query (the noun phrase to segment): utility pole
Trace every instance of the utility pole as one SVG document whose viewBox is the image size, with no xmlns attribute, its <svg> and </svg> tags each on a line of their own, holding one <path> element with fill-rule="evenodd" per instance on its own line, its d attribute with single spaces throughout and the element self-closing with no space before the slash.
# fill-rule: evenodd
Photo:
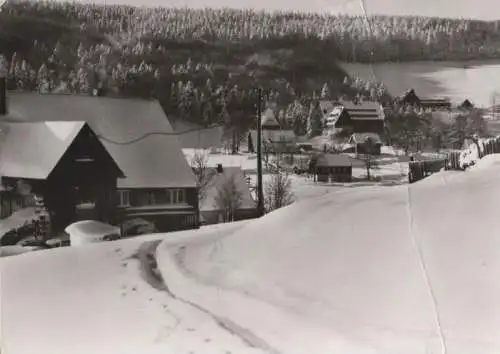
<svg viewBox="0 0 500 354">
<path fill-rule="evenodd" d="M 259 216 L 264 216 L 264 197 L 263 193 L 262 170 L 262 109 L 262 89 L 258 88 L 257 116 L 257 191 L 258 205 L 257 207 Z"/>
</svg>

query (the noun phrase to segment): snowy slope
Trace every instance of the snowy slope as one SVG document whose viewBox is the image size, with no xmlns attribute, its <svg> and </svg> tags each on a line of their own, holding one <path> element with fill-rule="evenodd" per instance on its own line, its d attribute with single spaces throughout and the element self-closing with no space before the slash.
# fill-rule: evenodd
<svg viewBox="0 0 500 354">
<path fill-rule="evenodd" d="M 309 198 L 256 220 L 166 235 L 149 236 L 122 241 L 36 252 L 0 259 L 1 352 L 12 354 L 81 354 L 231 353 L 336 354 L 353 353 L 414 354 L 500 354 L 500 245 L 498 209 L 500 205 L 500 158 L 491 155 L 468 172 L 443 172 L 411 185 L 392 187 L 375 186 L 334 191 L 322 196 Z M 164 240 L 155 252 L 158 266 L 168 291 L 154 288 L 141 270 L 139 261 L 133 257 L 146 240 Z"/>
<path fill-rule="evenodd" d="M 193 244 L 179 250 L 177 256 L 186 277 L 173 270 L 172 247 L 160 247 L 158 257 L 173 291 L 233 320 L 280 353 L 446 353 L 451 354 L 500 353 L 500 243 L 498 210 L 500 206 L 500 158 L 495 156 L 479 170 L 467 172 L 443 172 L 410 186 L 351 189 L 300 202 L 246 225 L 242 230 L 214 244 Z"/>
<path fill-rule="evenodd" d="M 1 353 L 18 354 L 138 354 L 173 353 L 177 354 L 200 353 L 263 353 L 249 347 L 238 338 L 220 326 L 213 318 L 193 307 L 149 285 L 141 274 L 138 260 L 132 257 L 144 241 L 160 239 L 166 235 L 156 235 L 127 240 L 36 252 L 0 259 L 0 302 L 2 312 L 0 326 Z M 204 228 L 196 233 L 197 237 L 209 237 L 211 233 L 233 232 L 240 224 Z M 192 237 L 193 232 L 170 234 L 171 241 Z"/>
</svg>

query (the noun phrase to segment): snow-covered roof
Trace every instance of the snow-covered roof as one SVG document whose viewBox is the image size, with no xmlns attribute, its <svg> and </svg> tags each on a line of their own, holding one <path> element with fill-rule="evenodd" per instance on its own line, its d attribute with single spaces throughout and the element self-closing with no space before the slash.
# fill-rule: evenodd
<svg viewBox="0 0 500 354">
<path fill-rule="evenodd" d="M 263 128 L 272 127 L 272 128 L 279 127 L 280 127 L 280 125 L 276 118 L 274 113 L 272 109 L 268 108 L 269 109 L 266 109 L 262 116 L 262 119 L 261 124 Z"/>
</svg>

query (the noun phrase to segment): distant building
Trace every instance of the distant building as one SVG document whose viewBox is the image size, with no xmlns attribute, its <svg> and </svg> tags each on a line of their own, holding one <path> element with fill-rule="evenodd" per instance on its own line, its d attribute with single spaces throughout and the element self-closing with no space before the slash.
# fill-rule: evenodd
<svg viewBox="0 0 500 354">
<path fill-rule="evenodd" d="M 352 178 L 352 161 L 349 156 L 338 154 L 320 154 L 317 158 L 314 164 L 314 173 L 317 177 L 317 181 L 322 182 L 351 182 Z"/>
<path fill-rule="evenodd" d="M 425 111 L 429 111 L 450 110 L 452 107 L 451 101 L 446 98 L 429 98 L 419 97 L 416 93 L 414 89 L 410 89 L 398 98 L 397 102 L 401 107 L 405 107 L 410 106 L 421 109 Z"/>
<path fill-rule="evenodd" d="M 465 99 L 458 107 L 459 110 L 469 110 L 474 108 L 474 106 L 470 100 L 469 99 Z"/>
<path fill-rule="evenodd" d="M 353 133 L 347 143 L 352 145 L 354 150 L 348 152 L 353 152 L 361 154 L 365 154 L 380 155 L 383 144 L 381 139 L 379 135 L 375 133 Z M 368 145 L 367 143 L 370 138 L 373 144 L 368 150 Z"/>
<path fill-rule="evenodd" d="M 292 129 L 283 129 L 275 116 L 273 110 L 269 108 L 262 115 L 262 143 L 273 152 L 288 152 L 296 148 L 297 137 Z M 254 145 L 257 141 L 257 130 L 250 131 Z"/>
<path fill-rule="evenodd" d="M 28 180 L 44 196 L 44 200 L 58 214 L 61 224 L 83 219 L 106 219 L 117 225 L 126 220 L 139 217 L 153 222 L 158 230 L 164 232 L 198 227 L 198 196 L 196 179 L 181 150 L 176 136 L 156 134 L 160 133 L 173 134 L 172 127 L 157 101 L 71 95 L 60 95 L 25 93 L 11 93 L 9 97 L 9 113 L 4 114 L 0 119 L 10 130 L 0 138 L 3 142 L 0 151 L 0 175 L 5 183 L 12 179 Z"/>
<path fill-rule="evenodd" d="M 220 203 L 217 202 L 217 197 L 220 189 L 224 188 L 224 184 L 228 183 L 231 178 L 237 190 L 238 198 L 238 205 L 233 216 L 234 221 L 249 219 L 257 217 L 256 203 L 251 196 L 250 187 L 241 168 L 239 167 L 225 167 L 219 165 L 213 170 L 213 175 L 206 188 L 206 195 L 200 204 L 200 221 L 204 224 L 215 224 L 227 221 L 227 211 L 222 209 Z"/>
<path fill-rule="evenodd" d="M 368 133 L 366 132 L 381 134 L 384 132 L 385 122 L 385 117 L 382 106 L 378 102 L 370 101 L 352 102 L 354 101 L 345 101 L 340 103 L 342 108 L 334 124 L 334 128 L 350 129 L 354 132 L 359 133 Z"/>
</svg>

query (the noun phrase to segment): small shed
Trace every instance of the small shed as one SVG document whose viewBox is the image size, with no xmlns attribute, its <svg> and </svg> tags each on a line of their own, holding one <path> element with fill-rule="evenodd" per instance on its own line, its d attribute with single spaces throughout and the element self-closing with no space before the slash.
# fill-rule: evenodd
<svg viewBox="0 0 500 354">
<path fill-rule="evenodd" d="M 322 154 L 317 157 L 317 160 L 315 166 L 315 174 L 317 177 L 317 181 L 322 182 L 351 182 L 352 178 L 352 162 L 349 156 L 340 154 Z"/>
</svg>

